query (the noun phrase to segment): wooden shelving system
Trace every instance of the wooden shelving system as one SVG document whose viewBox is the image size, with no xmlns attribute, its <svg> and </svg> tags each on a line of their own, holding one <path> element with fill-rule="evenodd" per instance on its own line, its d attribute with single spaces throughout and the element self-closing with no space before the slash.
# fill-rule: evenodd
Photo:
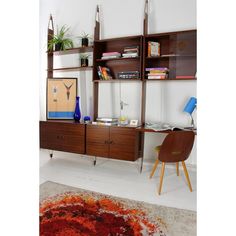
<svg viewBox="0 0 236 236">
<path fill-rule="evenodd" d="M 98 116 L 99 83 L 134 82 L 139 82 L 141 86 L 141 108 L 140 121 L 141 125 L 145 125 L 146 95 L 146 84 L 150 81 L 163 82 L 167 81 L 196 80 L 196 59 L 197 55 L 196 44 L 196 30 L 192 30 L 154 34 L 148 34 L 148 18 L 147 9 L 145 5 L 145 13 L 143 35 L 139 35 L 133 36 L 100 40 L 100 26 L 98 14 L 96 18 L 94 33 L 94 46 L 73 48 L 62 51 L 47 52 L 48 62 L 48 68 L 47 70 L 48 78 L 53 78 L 53 71 L 64 71 L 93 70 L 93 101 L 94 111 L 93 118 L 95 121 Z M 78 123 L 69 121 L 40 121 L 41 132 L 40 138 L 41 142 L 40 147 L 52 149 L 80 153 L 97 156 L 134 161 L 141 157 L 143 163 L 144 137 L 144 133 L 130 127 L 104 127 L 96 125 L 88 125 L 82 124 L 78 127 Z M 84 52 L 93 52 L 93 66 L 83 67 L 53 68 L 53 56 L 82 53 Z M 123 52 L 124 48 L 131 46 L 139 46 L 139 57 L 129 58 L 101 59 L 104 52 Z M 169 71 L 168 79 L 148 79 L 144 68 L 155 68 L 158 67 L 167 67 Z M 148 41 L 160 42 L 161 51 L 160 56 L 148 57 Z M 126 71 L 139 71 L 140 78 L 132 79 L 118 79 L 117 73 Z M 98 73 L 98 66 L 109 68 L 113 79 L 109 80 L 100 80 Z M 75 148 L 74 137 L 78 135 L 83 139 L 82 143 L 79 149 Z M 50 40 L 54 32 L 53 27 L 53 22 L 50 15 L 50 20 L 52 24 L 52 29 L 48 28 L 48 40 Z M 66 131 L 65 127 L 71 128 L 71 133 Z M 77 131 L 73 132 L 73 126 L 76 126 Z M 73 143 L 65 145 L 65 140 L 68 144 L 71 139 Z M 46 135 L 50 138 L 42 137 Z M 58 129 L 62 134 L 58 133 Z M 99 9 L 97 7 L 97 14 Z"/>
</svg>

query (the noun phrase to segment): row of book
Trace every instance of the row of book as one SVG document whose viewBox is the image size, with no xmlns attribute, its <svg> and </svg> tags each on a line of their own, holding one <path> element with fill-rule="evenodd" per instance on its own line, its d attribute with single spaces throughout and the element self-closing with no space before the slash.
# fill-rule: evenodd
<svg viewBox="0 0 236 236">
<path fill-rule="evenodd" d="M 111 80 L 112 78 L 111 73 L 109 68 L 107 67 L 98 66 L 97 69 L 98 75 L 100 80 Z"/>
<path fill-rule="evenodd" d="M 124 58 L 127 58 L 138 57 L 139 53 L 139 46 L 126 46 L 128 47 L 124 47 L 124 49 L 123 53 L 117 52 L 118 51 L 110 52 L 106 52 L 102 53 L 102 55 L 101 59 L 111 59 L 122 58 L 120 57 Z"/>
<path fill-rule="evenodd" d="M 169 69 L 165 67 L 157 67 L 155 68 L 147 68 L 145 69 L 147 77 L 147 79 L 167 79 L 168 77 Z"/>
<path fill-rule="evenodd" d="M 139 71 L 126 71 L 122 72 L 118 72 L 117 75 L 118 79 L 138 79 L 140 78 L 140 74 Z"/>
<path fill-rule="evenodd" d="M 124 51 L 122 55 L 123 58 L 127 58 L 138 57 L 139 55 L 139 46 L 128 46 L 124 48 Z"/>
</svg>

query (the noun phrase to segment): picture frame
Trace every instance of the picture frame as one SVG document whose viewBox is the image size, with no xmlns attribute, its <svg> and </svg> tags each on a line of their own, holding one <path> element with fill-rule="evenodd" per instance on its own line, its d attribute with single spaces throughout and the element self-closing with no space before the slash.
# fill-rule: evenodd
<svg viewBox="0 0 236 236">
<path fill-rule="evenodd" d="M 77 78 L 67 78 L 61 77 L 63 78 L 47 78 L 47 86 L 46 93 L 47 91 L 46 102 L 46 108 L 47 120 L 67 120 L 74 119 L 74 112 L 76 103 L 77 89 Z"/>
<path fill-rule="evenodd" d="M 138 120 L 130 120 L 130 126 L 138 126 Z"/>
</svg>

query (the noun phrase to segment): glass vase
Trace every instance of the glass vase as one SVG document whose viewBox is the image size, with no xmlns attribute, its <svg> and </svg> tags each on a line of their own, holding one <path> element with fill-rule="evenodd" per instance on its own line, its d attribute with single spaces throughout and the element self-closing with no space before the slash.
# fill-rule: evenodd
<svg viewBox="0 0 236 236">
<path fill-rule="evenodd" d="M 74 120 L 79 122 L 81 118 L 80 103 L 79 105 L 80 99 L 80 98 L 78 95 L 76 98 L 76 103 L 74 115 Z"/>
</svg>

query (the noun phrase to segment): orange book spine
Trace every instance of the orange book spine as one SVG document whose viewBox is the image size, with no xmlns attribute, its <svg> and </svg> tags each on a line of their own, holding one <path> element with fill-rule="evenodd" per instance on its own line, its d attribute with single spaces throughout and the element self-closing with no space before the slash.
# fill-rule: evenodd
<svg viewBox="0 0 236 236">
<path fill-rule="evenodd" d="M 148 42 L 148 55 L 146 56 L 150 57 L 151 55 L 151 44 L 152 43 Z"/>
</svg>

